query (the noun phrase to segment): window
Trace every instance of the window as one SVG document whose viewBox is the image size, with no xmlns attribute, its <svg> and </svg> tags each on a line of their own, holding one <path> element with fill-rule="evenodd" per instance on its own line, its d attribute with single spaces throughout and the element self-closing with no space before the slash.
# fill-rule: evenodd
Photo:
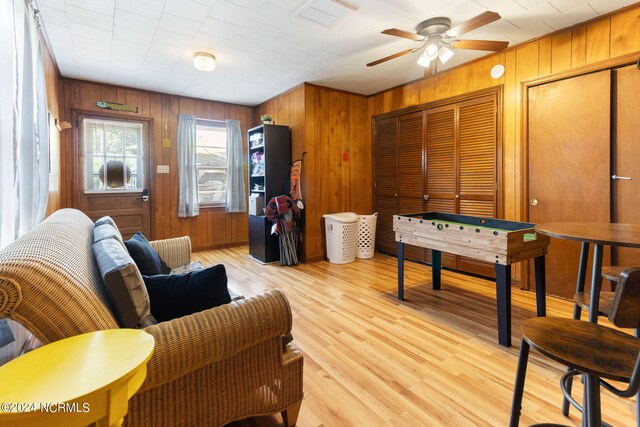
<svg viewBox="0 0 640 427">
<path fill-rule="evenodd" d="M 198 195 L 200 205 L 224 205 L 226 199 L 227 177 L 227 133 L 225 124 L 210 121 L 198 120 L 196 126 L 196 162 Z"/>
<path fill-rule="evenodd" d="M 143 123 L 91 118 L 82 118 L 82 125 L 84 174 L 85 172 L 84 187 L 85 192 L 133 191 L 142 190 L 143 186 Z"/>
</svg>

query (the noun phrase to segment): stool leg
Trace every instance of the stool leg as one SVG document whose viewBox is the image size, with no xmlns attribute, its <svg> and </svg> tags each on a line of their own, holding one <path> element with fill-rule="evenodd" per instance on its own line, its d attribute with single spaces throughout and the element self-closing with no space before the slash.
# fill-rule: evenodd
<svg viewBox="0 0 640 427">
<path fill-rule="evenodd" d="M 578 274 L 576 282 L 576 293 L 584 292 L 589 251 L 589 243 L 583 242 L 581 245 L 581 251 L 579 263 Z M 569 415 L 570 404 L 568 400 L 563 397 L 562 408 L 562 413 L 565 417 Z M 573 317 L 575 319 L 580 319 L 581 315 L 581 307 L 575 303 Z M 571 394 L 573 379 L 569 379 L 566 385 L 566 391 Z M 571 370 L 568 368 L 567 372 Z"/>
<path fill-rule="evenodd" d="M 599 378 L 593 375 L 585 374 L 584 396 L 583 413 L 583 426 L 585 418 L 587 427 L 601 427 L 600 386 Z"/>
<path fill-rule="evenodd" d="M 521 343 L 514 387 L 514 392 L 509 427 L 517 427 L 519 424 L 519 420 L 521 412 L 523 394 L 530 345 L 522 338 Z"/>
</svg>

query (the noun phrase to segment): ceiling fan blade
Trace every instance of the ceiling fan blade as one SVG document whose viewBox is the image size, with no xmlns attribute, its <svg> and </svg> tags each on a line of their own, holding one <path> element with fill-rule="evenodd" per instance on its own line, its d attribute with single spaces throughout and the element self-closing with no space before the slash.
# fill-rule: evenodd
<svg viewBox="0 0 640 427">
<path fill-rule="evenodd" d="M 420 41 L 424 39 L 424 37 L 415 33 L 410 32 L 394 28 L 389 28 L 391 29 L 386 29 L 381 33 L 384 34 L 390 35 L 398 37 L 406 38 L 411 40 Z"/>
<path fill-rule="evenodd" d="M 459 40 L 453 42 L 452 45 L 455 49 L 468 49 L 472 50 L 493 51 L 499 51 L 503 50 L 508 47 L 509 43 L 508 41 L 501 41 L 479 40 Z"/>
<path fill-rule="evenodd" d="M 367 64 L 366 63 L 367 67 L 369 67 L 374 66 L 379 64 L 404 55 L 412 53 L 418 50 L 418 48 L 412 48 L 414 49 L 410 49 L 396 53 L 380 59 Z"/>
<path fill-rule="evenodd" d="M 501 17 L 497 12 L 487 11 L 475 17 L 468 20 L 461 24 L 446 31 L 445 35 L 448 37 L 454 38 L 458 37 L 463 34 L 475 29 L 481 27 L 497 20 L 501 19 Z"/>
</svg>

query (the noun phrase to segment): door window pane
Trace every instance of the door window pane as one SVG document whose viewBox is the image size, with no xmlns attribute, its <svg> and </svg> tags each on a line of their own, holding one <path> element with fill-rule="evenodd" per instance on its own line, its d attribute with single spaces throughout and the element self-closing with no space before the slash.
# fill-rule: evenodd
<svg viewBox="0 0 640 427">
<path fill-rule="evenodd" d="M 82 133 L 85 171 L 84 190 L 88 192 L 103 191 L 142 190 L 143 186 L 143 123 L 89 118 L 83 118 L 82 123 Z"/>
</svg>

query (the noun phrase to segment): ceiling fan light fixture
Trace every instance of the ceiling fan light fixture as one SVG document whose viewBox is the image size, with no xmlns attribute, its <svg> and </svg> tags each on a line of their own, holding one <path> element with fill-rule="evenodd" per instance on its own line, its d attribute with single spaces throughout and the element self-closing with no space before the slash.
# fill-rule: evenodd
<svg viewBox="0 0 640 427">
<path fill-rule="evenodd" d="M 438 58 L 439 47 L 437 42 L 432 42 L 428 43 L 423 54 L 428 61 L 432 61 Z"/>
<path fill-rule="evenodd" d="M 442 64 L 444 64 L 454 56 L 454 51 L 447 46 L 443 45 L 440 49 L 438 55 L 439 58 Z"/>
<path fill-rule="evenodd" d="M 426 68 L 430 65 L 431 61 L 425 55 L 425 53 L 421 54 L 423 55 L 420 55 L 417 61 L 417 64 L 425 68 Z"/>
<path fill-rule="evenodd" d="M 215 68 L 215 55 L 205 52 L 195 52 L 193 55 L 193 64 L 195 69 L 202 71 L 213 71 Z"/>
</svg>

